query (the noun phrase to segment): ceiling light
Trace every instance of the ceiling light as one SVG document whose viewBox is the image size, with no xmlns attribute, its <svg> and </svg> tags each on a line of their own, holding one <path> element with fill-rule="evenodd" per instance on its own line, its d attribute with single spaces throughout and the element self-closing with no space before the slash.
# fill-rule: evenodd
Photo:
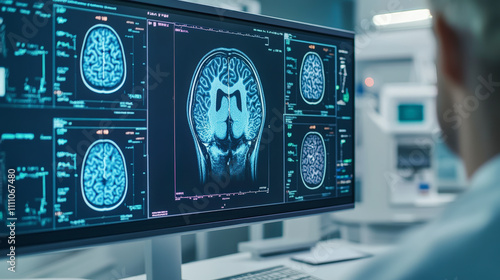
<svg viewBox="0 0 500 280">
<path fill-rule="evenodd" d="M 375 25 L 380 26 L 384 26 L 409 23 L 424 21 L 428 20 L 432 18 L 432 16 L 429 9 L 420 9 L 418 10 L 414 10 L 399 12 L 390 13 L 375 15 L 372 20 Z"/>
</svg>

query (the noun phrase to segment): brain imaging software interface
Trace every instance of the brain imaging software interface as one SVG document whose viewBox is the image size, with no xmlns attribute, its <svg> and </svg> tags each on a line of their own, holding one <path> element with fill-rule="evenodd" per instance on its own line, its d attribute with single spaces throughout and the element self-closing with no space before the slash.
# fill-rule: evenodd
<svg viewBox="0 0 500 280">
<path fill-rule="evenodd" d="M 0 192 L 3 222 L 7 211 L 7 170 L 15 170 L 16 182 L 17 227 L 19 232 L 28 233 L 139 220 L 204 212 L 272 205 L 291 205 L 304 202 L 336 199 L 340 202 L 353 200 L 353 97 L 353 44 L 347 39 L 262 24 L 168 9 L 149 10 L 137 4 L 113 2 L 55 0 L 47 2 L 29 1 L 0 1 L 0 109 L 3 117 L 0 135 Z"/>
</svg>

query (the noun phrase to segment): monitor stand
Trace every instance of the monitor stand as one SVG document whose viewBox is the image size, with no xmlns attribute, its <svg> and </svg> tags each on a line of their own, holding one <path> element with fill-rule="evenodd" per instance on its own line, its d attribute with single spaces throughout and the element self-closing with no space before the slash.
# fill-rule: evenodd
<svg viewBox="0 0 500 280">
<path fill-rule="evenodd" d="M 169 235 L 150 238 L 151 239 L 146 241 L 145 252 L 145 258 L 146 278 L 147 280 L 160 279 L 182 279 L 181 272 L 182 257 L 181 240 L 181 236 L 176 234 L 177 235 Z"/>
</svg>

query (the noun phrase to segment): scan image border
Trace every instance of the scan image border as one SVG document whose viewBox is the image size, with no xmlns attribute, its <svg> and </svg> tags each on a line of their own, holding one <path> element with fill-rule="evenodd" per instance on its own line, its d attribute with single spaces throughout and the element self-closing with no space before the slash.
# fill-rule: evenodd
<svg viewBox="0 0 500 280">
<path fill-rule="evenodd" d="M 327 162 L 327 156 L 326 145 L 323 136 L 319 133 L 314 131 L 312 132 L 308 132 L 303 138 L 301 146 L 300 157 L 300 164 L 299 168 L 302 181 L 305 187 L 310 190 L 315 190 L 320 188 L 323 184 L 326 176 Z M 310 187 L 305 181 L 303 176 L 302 167 L 302 154 L 305 139 L 312 134 L 314 134 L 319 136 L 321 140 L 323 146 L 324 154 L 324 159 L 323 174 L 321 182 L 315 187 Z"/>
<path fill-rule="evenodd" d="M 319 55 L 318 53 L 310 51 L 305 54 L 302 61 L 300 70 L 299 79 L 299 88 L 302 99 L 308 104 L 311 105 L 316 105 L 320 103 L 321 103 L 324 98 L 324 96 L 326 88 L 326 81 L 324 65 L 323 61 Z M 321 62 L 323 81 L 323 89 L 321 95 L 321 97 L 315 102 L 308 101 L 304 96 L 302 89 L 302 74 L 305 60 L 308 55 L 314 55 L 318 57 L 320 62 Z"/>
<path fill-rule="evenodd" d="M 96 211 L 102 212 L 106 211 L 110 211 L 115 209 L 122 204 L 125 199 L 127 195 L 128 187 L 128 177 L 127 166 L 125 158 L 122 151 L 118 145 L 113 141 L 109 139 L 100 139 L 91 144 L 87 150 L 84 158 L 82 162 L 81 174 L 81 179 L 80 179 L 82 195 L 84 200 L 88 207 Z M 96 207 L 89 202 L 86 197 L 84 187 L 84 173 L 86 160 L 90 152 L 94 146 L 103 143 L 108 143 L 114 146 L 119 152 L 121 156 L 124 165 L 125 179 L 125 188 L 122 197 L 119 202 L 111 207 L 104 208 L 100 208 Z"/>
<path fill-rule="evenodd" d="M 80 56 L 80 72 L 82 80 L 86 87 L 90 90 L 96 93 L 101 94 L 111 94 L 119 90 L 124 85 L 127 78 L 127 71 L 126 54 L 124 48 L 123 43 L 119 35 L 114 28 L 108 25 L 104 24 L 97 24 L 91 27 L 90 27 L 85 36 L 83 42 L 81 49 Z M 85 49 L 85 45 L 87 41 L 88 36 L 91 31 L 100 27 L 107 28 L 111 30 L 117 38 L 120 45 L 123 57 L 123 64 L 124 70 L 123 75 L 123 79 L 121 83 L 111 90 L 100 90 L 96 89 L 92 86 L 88 84 L 84 75 L 83 62 L 83 58 Z"/>
<path fill-rule="evenodd" d="M 187 103 L 188 124 L 196 147 L 196 152 L 198 159 L 200 181 L 206 182 L 207 178 L 206 163 L 200 145 L 198 144 L 199 138 L 195 130 L 195 125 L 191 117 L 193 113 L 191 104 L 193 104 L 196 93 L 196 78 L 199 77 L 200 73 L 203 69 L 203 65 L 211 58 L 221 53 L 225 54 L 233 52 L 238 53 L 251 69 L 255 75 L 260 99 L 262 106 L 262 123 L 257 137 L 256 146 L 251 157 L 249 158 L 254 158 L 254 162 L 249 164 L 252 164 L 251 175 L 254 180 L 257 176 L 257 168 L 258 156 L 260 149 L 260 144 L 266 120 L 266 104 L 264 96 L 265 96 L 260 76 L 252 60 L 243 52 L 235 48 L 226 48 L 223 47 L 219 48 L 215 48 L 204 55 L 196 67 L 191 80 Z"/>
</svg>

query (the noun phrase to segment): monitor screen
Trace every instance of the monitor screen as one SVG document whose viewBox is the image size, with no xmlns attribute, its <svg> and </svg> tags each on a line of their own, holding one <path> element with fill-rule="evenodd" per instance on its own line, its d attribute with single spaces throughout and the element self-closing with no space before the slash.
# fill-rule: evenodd
<svg viewBox="0 0 500 280">
<path fill-rule="evenodd" d="M 88 1 L 80 0 L 26 1 L 11 0 L 0 2 L 0 187 L 2 228 L 14 222 L 18 247 L 48 245 L 51 249 L 59 243 L 78 245 L 97 240 L 116 240 L 292 216 L 353 207 L 354 196 L 354 37 L 352 33 L 185 3 L 149 4 L 136 1 Z M 2 229 L 2 248 L 9 246 L 4 237 L 10 233 Z"/>
<path fill-rule="evenodd" d="M 406 123 L 421 123 L 425 121 L 424 114 L 425 111 L 424 104 L 402 104 L 398 105 L 398 118 L 399 122 Z"/>
</svg>

